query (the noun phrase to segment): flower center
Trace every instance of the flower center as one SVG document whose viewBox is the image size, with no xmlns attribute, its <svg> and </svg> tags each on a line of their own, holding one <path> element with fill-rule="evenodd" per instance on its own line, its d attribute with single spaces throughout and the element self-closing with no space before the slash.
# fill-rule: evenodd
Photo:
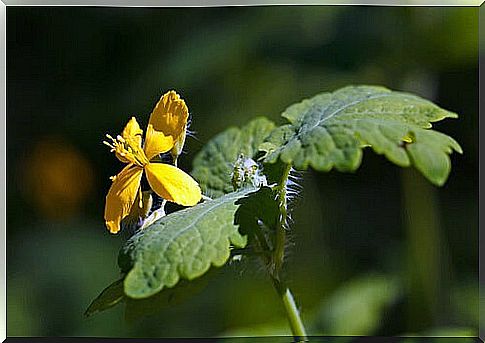
<svg viewBox="0 0 485 343">
<path fill-rule="evenodd" d="M 149 161 L 141 146 L 141 137 L 139 140 L 135 137 L 126 139 L 119 135 L 115 138 L 111 137 L 110 135 L 106 135 L 107 138 L 111 140 L 111 142 L 103 141 L 104 144 L 111 148 L 110 152 L 114 152 L 119 160 L 125 163 L 132 163 L 137 165 L 143 168 Z"/>
</svg>

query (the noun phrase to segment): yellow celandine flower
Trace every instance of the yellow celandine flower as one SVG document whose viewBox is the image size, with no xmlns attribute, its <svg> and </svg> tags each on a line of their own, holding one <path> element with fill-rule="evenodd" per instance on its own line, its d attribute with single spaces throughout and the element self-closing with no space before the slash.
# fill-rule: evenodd
<svg viewBox="0 0 485 343">
<path fill-rule="evenodd" d="M 105 212 L 104 217 L 107 227 L 111 233 L 117 233 L 120 229 L 121 220 L 129 214 L 138 195 L 139 202 L 138 206 L 142 208 L 141 180 L 144 172 L 150 186 L 158 195 L 167 200 L 185 206 L 192 206 L 198 203 L 202 197 L 200 187 L 192 177 L 175 166 L 163 163 L 151 162 L 152 159 L 162 153 L 171 151 L 172 155 L 182 149 L 185 134 L 188 112 L 184 102 L 178 96 L 175 92 L 170 91 L 162 97 L 152 113 L 146 133 L 144 145 L 142 147 L 142 130 L 134 117 L 132 117 L 120 135 L 115 138 L 107 135 L 111 142 L 104 142 L 115 154 L 120 161 L 128 164 L 120 173 L 112 178 L 113 182 L 106 198 Z"/>
</svg>

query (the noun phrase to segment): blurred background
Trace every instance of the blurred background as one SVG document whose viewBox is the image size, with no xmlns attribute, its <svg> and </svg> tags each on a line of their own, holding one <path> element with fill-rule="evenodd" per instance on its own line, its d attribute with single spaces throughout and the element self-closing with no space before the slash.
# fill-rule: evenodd
<svg viewBox="0 0 485 343">
<path fill-rule="evenodd" d="M 348 84 L 376 84 L 421 95 L 461 116 L 435 124 L 435 128 L 458 139 L 465 153 L 452 155 L 453 168 L 447 183 L 441 188 L 434 187 L 412 170 L 403 170 L 367 150 L 361 167 L 355 174 L 302 172 L 303 193 L 292 205 L 294 222 L 285 273 L 311 335 L 478 335 L 478 8 L 454 8 L 318 6 L 197 8 L 7 7 L 7 109 L 7 292 L 7 336 L 98 336 L 149 337 L 289 334 L 284 311 L 262 267 L 251 261 L 234 262 L 212 272 L 185 298 L 167 305 L 162 301 L 146 316 L 122 305 L 85 319 L 82 313 L 103 288 L 118 278 L 117 253 L 127 236 L 109 234 L 103 223 L 104 198 L 111 182 L 108 177 L 117 173 L 121 165 L 102 143 L 105 133 L 118 134 L 133 114 L 145 128 L 151 110 L 162 93 L 175 88 L 188 103 L 195 137 L 186 139 L 186 154 L 179 159 L 182 168 L 190 171 L 192 158 L 212 136 L 232 125 L 241 125 L 260 114 L 282 124 L 279 114 L 290 104 L 323 91 L 332 91 Z"/>
</svg>

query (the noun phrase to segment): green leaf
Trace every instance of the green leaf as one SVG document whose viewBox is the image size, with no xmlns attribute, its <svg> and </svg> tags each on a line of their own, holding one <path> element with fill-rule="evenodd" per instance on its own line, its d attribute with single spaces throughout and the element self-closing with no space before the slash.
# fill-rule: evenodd
<svg viewBox="0 0 485 343">
<path fill-rule="evenodd" d="M 125 278 L 124 289 L 126 295 L 133 298 L 145 298 L 155 294 L 165 288 L 175 286 L 181 278 L 188 280 L 194 279 L 206 273 L 211 265 L 218 267 L 226 263 L 230 255 L 230 245 L 241 248 L 247 244 L 247 238 L 239 233 L 238 226 L 234 221 L 234 215 L 238 208 L 237 200 L 252 192 L 255 188 L 246 188 L 177 212 L 170 214 L 134 235 L 120 252 L 120 267 L 124 270 L 131 268 Z"/>
<path fill-rule="evenodd" d="M 103 290 L 97 298 L 93 300 L 84 314 L 87 317 L 110 308 L 114 306 L 123 300 L 124 296 L 123 285 L 123 278 L 114 282 Z"/>
<path fill-rule="evenodd" d="M 116 281 L 104 289 L 98 297 L 93 301 L 83 315 L 88 317 L 111 308 L 120 303 L 125 303 L 125 319 L 130 322 L 133 322 L 149 315 L 151 315 L 165 308 L 180 304 L 188 300 L 205 288 L 208 284 L 210 279 L 216 274 L 214 268 L 202 276 L 193 281 L 182 280 L 175 286 L 158 293 L 151 297 L 140 299 L 134 299 L 125 295 L 123 282 L 124 278 Z"/>
<path fill-rule="evenodd" d="M 324 93 L 291 106 L 282 114 L 290 123 L 275 129 L 267 140 L 259 148 L 266 152 L 264 162 L 273 163 L 279 159 L 285 163 L 292 163 L 296 169 L 305 169 L 311 167 L 319 171 L 328 171 L 334 168 L 340 171 L 354 171 L 360 166 L 363 147 L 371 147 L 377 154 L 382 154 L 392 162 L 403 167 L 413 165 L 434 184 L 441 185 L 446 181 L 451 168 L 449 157 L 453 150 L 462 153 L 459 144 L 450 137 L 430 129 L 431 123 L 447 118 L 457 118 L 456 114 L 440 108 L 431 102 L 410 94 L 391 91 L 383 87 L 369 86 L 349 86 L 331 93 Z"/>
<path fill-rule="evenodd" d="M 231 175 L 233 171 L 233 164 L 241 153 L 250 158 L 254 158 L 257 152 L 259 146 L 275 127 L 273 122 L 264 117 L 260 117 L 253 120 L 241 128 L 232 127 L 217 135 L 207 143 L 194 159 L 194 168 L 191 174 L 195 179 L 199 181 L 203 193 L 213 198 L 229 193 L 233 191 L 233 186 L 231 182 Z"/>
</svg>

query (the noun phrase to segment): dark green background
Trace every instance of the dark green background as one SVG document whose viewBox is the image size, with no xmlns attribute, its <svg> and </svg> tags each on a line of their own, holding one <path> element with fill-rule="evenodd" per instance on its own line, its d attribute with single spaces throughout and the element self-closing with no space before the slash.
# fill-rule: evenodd
<svg viewBox="0 0 485 343">
<path fill-rule="evenodd" d="M 189 171 L 193 157 L 212 136 L 231 125 L 241 125 L 256 116 L 265 115 L 281 124 L 280 113 L 290 104 L 323 91 L 331 91 L 348 84 L 376 84 L 416 93 L 460 115 L 460 119 L 436 124 L 435 128 L 458 139 L 465 154 L 452 156 L 453 169 L 444 188 L 433 187 L 412 170 L 402 170 L 367 150 L 361 168 L 354 174 L 302 172 L 303 190 L 292 206 L 294 223 L 288 248 L 286 276 L 296 296 L 311 334 L 342 335 L 397 335 L 401 334 L 476 335 L 478 326 L 478 8 L 466 8 L 283 6 L 220 8 L 168 8 L 8 7 L 7 12 L 7 259 L 7 335 L 12 336 L 202 336 L 288 333 L 283 309 L 262 267 L 253 261 L 233 263 L 215 272 L 193 296 L 144 318 L 133 312 L 125 322 L 123 305 L 87 319 L 81 315 L 92 299 L 117 276 L 116 253 L 126 237 L 109 235 L 103 224 L 104 197 L 110 184 L 108 177 L 118 172 L 121 165 L 101 142 L 105 133 L 117 134 L 133 114 L 145 126 L 150 112 L 162 92 L 175 88 L 188 103 L 195 138 L 187 138 L 186 151 L 179 163 Z"/>
</svg>

